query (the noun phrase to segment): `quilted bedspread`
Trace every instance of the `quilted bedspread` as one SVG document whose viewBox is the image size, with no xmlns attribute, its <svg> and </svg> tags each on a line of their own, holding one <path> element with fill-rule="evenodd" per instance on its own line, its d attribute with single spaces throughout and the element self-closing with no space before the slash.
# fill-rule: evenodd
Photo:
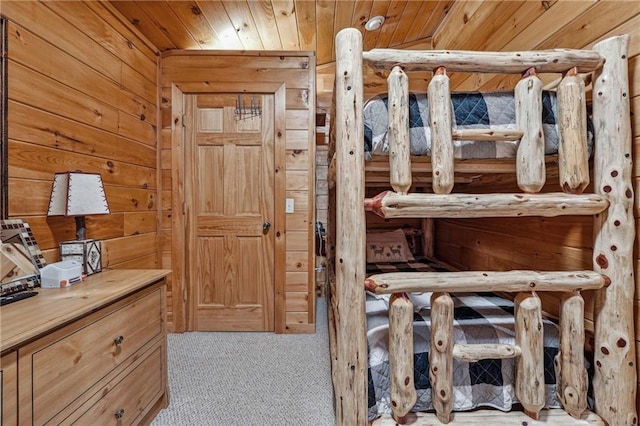
<svg viewBox="0 0 640 426">
<path fill-rule="evenodd" d="M 427 257 L 417 255 L 413 261 L 405 262 L 391 262 L 369 263 L 366 264 L 366 269 L 367 275 L 387 273 L 398 272 L 445 272 L 450 271 L 443 265 Z"/>
<path fill-rule="evenodd" d="M 479 361 L 470 363 L 454 360 L 454 411 L 470 410 L 479 407 L 492 407 L 505 411 L 511 410 L 513 404 L 517 404 L 513 386 L 515 370 L 513 359 Z M 453 295 L 455 320 L 454 327 L 455 343 L 515 343 L 513 303 L 492 293 L 473 293 L 475 294 Z M 373 420 L 383 414 L 390 414 L 388 346 L 388 297 L 367 295 L 367 333 L 369 352 L 368 394 L 369 420 Z M 431 386 L 429 381 L 430 293 L 410 295 L 414 304 L 414 377 L 418 400 L 412 411 L 432 411 Z M 559 408 L 555 390 L 555 372 L 553 362 L 559 346 L 559 331 L 554 323 L 544 320 L 544 349 L 546 400 L 546 408 Z"/>
<path fill-rule="evenodd" d="M 460 129 L 471 128 L 502 129 L 515 129 L 515 102 L 512 92 L 468 92 L 451 94 L 454 117 L 454 128 Z M 387 137 L 388 115 L 387 94 L 374 97 L 365 104 L 363 113 L 364 123 L 365 151 L 367 159 L 373 154 L 380 155 L 387 155 L 389 150 Z M 426 94 L 409 94 L 409 110 L 411 151 L 412 155 L 431 155 L 431 140 L 429 124 L 428 100 Z M 464 141 L 454 141 L 454 157 L 459 158 L 503 158 L 516 156 L 517 143 L 500 141 L 486 142 Z M 543 110 L 542 117 L 545 142 L 545 151 L 546 155 L 558 153 L 558 137 L 556 123 L 557 100 L 554 92 L 544 91 L 543 96 Z M 588 121 L 589 144 L 591 144 L 592 124 Z"/>
</svg>

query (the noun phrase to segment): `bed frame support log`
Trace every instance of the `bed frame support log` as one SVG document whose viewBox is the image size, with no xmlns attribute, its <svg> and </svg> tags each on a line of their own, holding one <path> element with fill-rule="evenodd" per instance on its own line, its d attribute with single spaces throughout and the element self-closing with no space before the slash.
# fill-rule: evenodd
<svg viewBox="0 0 640 426">
<path fill-rule="evenodd" d="M 545 399 L 543 331 L 541 301 L 535 293 L 523 293 L 517 295 L 514 302 L 515 306 L 514 312 L 516 324 L 515 328 L 516 336 L 516 344 L 521 348 L 521 355 L 516 360 L 515 394 L 524 409 L 525 413 L 534 419 L 538 419 L 539 411 L 544 407 Z"/>
<path fill-rule="evenodd" d="M 453 316 L 453 300 L 449 294 L 436 292 L 431 295 L 431 329 L 429 359 L 429 375 L 432 389 L 432 401 L 437 417 L 442 423 L 447 424 L 452 420 L 453 398 Z"/>
<path fill-rule="evenodd" d="M 609 202 L 604 196 L 595 194 L 569 195 L 564 193 L 516 194 L 499 193 L 493 194 L 466 194 L 462 193 L 446 194 L 430 194 L 414 193 L 402 195 L 390 191 L 386 191 L 372 198 L 365 199 L 364 206 L 365 210 L 373 212 L 384 218 L 469 218 L 492 217 L 513 217 L 536 216 L 549 217 L 571 215 L 593 215 L 605 211 L 609 206 Z"/>
<path fill-rule="evenodd" d="M 334 365 L 340 370 L 334 377 L 334 388 L 336 420 L 339 425 L 365 425 L 367 420 L 367 360 L 366 323 L 364 296 L 360 283 L 365 279 L 365 213 L 362 207 L 364 199 L 364 155 L 362 147 L 363 133 L 362 111 L 363 101 L 362 48 L 362 35 L 357 29 L 344 29 L 338 34 L 336 45 L 336 142 L 336 204 L 341 207 L 336 211 L 336 245 L 335 250 L 336 294 L 332 301 L 333 315 L 337 322 L 335 343 L 336 347 Z"/>
<path fill-rule="evenodd" d="M 516 125 L 522 131 L 523 135 L 518 145 L 516 158 L 517 172 L 517 180 L 519 188 L 528 193 L 536 193 L 540 191 L 546 182 L 545 151 L 545 143 L 542 125 L 542 83 L 535 73 L 535 69 L 530 69 L 525 76 L 516 85 L 514 93 L 515 103 Z"/>
<path fill-rule="evenodd" d="M 604 66 L 595 75 L 593 85 L 593 116 L 595 136 L 594 191 L 610 200 L 610 208 L 595 217 L 594 224 L 595 239 L 593 253 L 594 271 L 605 274 L 611 278 L 611 286 L 595 293 L 595 369 L 593 381 L 595 410 L 610 425 L 638 425 L 636 410 L 636 385 L 637 379 L 634 325 L 634 254 L 635 224 L 633 211 L 634 197 L 632 178 L 632 154 L 627 51 L 629 36 L 625 35 L 607 39 L 596 44 L 593 49 L 605 58 Z"/>
<path fill-rule="evenodd" d="M 499 158 L 497 159 L 484 159 L 480 162 L 469 159 L 454 159 L 454 170 L 457 177 L 459 173 L 473 174 L 487 174 L 516 173 L 516 162 L 511 158 Z M 383 172 L 388 184 L 388 157 L 379 155 L 372 155 L 371 159 L 365 162 L 365 169 L 368 173 Z M 411 160 L 413 173 L 415 179 L 415 174 L 430 174 L 432 171 L 432 165 L 430 157 L 417 157 L 413 156 Z M 545 160 L 546 166 L 557 163 L 557 155 L 546 155 Z"/>
<path fill-rule="evenodd" d="M 518 141 L 523 137 L 524 133 L 523 131 L 514 129 L 479 129 L 452 129 L 452 140 L 471 140 L 480 142 L 487 141 Z"/>
<path fill-rule="evenodd" d="M 520 74 L 531 68 L 535 68 L 540 73 L 563 73 L 575 66 L 579 72 L 592 72 L 601 64 L 602 57 L 597 53 L 590 50 L 560 49 L 519 52 L 499 52 L 439 50 L 423 51 L 400 50 L 394 49 L 373 49 L 367 52 L 363 52 L 363 58 L 367 65 L 378 70 L 390 70 L 396 66 L 401 66 L 405 72 L 414 71 L 430 71 L 445 64 L 449 72 L 490 73 L 504 74 L 505 73 Z"/>
<path fill-rule="evenodd" d="M 500 292 L 545 291 L 562 292 L 571 292 L 579 290 L 591 290 L 600 289 L 609 285 L 610 281 L 608 277 L 592 271 L 541 271 L 513 270 L 501 272 L 497 271 L 424 272 L 398 272 L 373 275 L 364 280 L 366 290 L 379 295 L 384 294 L 438 291 L 463 292 L 481 292 L 485 291 Z"/>
<path fill-rule="evenodd" d="M 539 421 L 533 420 L 521 411 L 516 411 L 504 412 L 493 409 L 479 409 L 479 410 L 456 412 L 448 426 L 566 426 L 606 426 L 599 416 L 591 412 L 587 411 L 580 420 L 576 419 L 570 416 L 562 409 L 546 409 L 541 411 L 539 417 Z M 430 412 L 419 412 L 415 414 L 415 421 L 413 424 L 417 426 L 431 426 L 438 425 L 439 421 L 434 413 Z M 396 422 L 388 416 L 383 416 L 371 422 L 371 426 L 396 426 Z"/>
<path fill-rule="evenodd" d="M 584 82 L 577 74 L 577 70 L 573 67 L 564 76 L 557 89 L 557 109 L 558 113 L 557 122 L 559 143 L 558 148 L 560 183 L 561 188 L 568 193 L 580 194 L 588 186 L 590 179 L 589 177 L 587 135 L 586 104 L 585 86 Z"/>
<path fill-rule="evenodd" d="M 431 218 L 423 218 L 421 222 L 422 234 L 422 240 L 424 255 L 431 258 L 435 258 L 435 221 Z"/>
<path fill-rule="evenodd" d="M 390 398 L 394 418 L 400 425 L 406 422 L 405 417 L 417 402 L 417 395 L 414 383 L 413 342 L 413 304 L 407 295 L 403 293 L 391 294 L 389 302 L 389 363 L 390 385 Z"/>
</svg>

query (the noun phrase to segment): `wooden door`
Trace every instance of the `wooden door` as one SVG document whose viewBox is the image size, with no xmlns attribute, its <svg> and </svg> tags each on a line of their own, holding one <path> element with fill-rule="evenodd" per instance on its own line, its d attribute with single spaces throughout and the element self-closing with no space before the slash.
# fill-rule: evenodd
<svg viewBox="0 0 640 426">
<path fill-rule="evenodd" d="M 274 325 L 274 157 L 274 95 L 241 96 L 246 108 L 237 111 L 238 95 L 217 94 L 213 95 L 190 95 L 186 97 L 186 104 L 185 199 L 187 207 L 187 283 L 191 309 L 191 329 L 199 331 L 274 331 Z M 261 115 L 250 116 L 259 110 Z"/>
</svg>

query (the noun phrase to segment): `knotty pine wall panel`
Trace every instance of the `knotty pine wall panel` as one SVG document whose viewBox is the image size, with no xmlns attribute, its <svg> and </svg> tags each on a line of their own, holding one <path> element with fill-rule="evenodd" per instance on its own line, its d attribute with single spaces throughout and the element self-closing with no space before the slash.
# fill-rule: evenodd
<svg viewBox="0 0 640 426">
<path fill-rule="evenodd" d="M 640 8 L 636 2 L 559 2 L 527 2 L 512 15 L 513 11 L 494 7 L 493 14 L 480 20 L 472 19 L 456 9 L 467 7 L 458 1 L 441 27 L 443 34 L 434 34 L 434 49 L 471 49 L 479 47 L 488 50 L 523 50 L 556 48 L 590 48 L 598 41 L 618 34 L 630 34 L 630 40 L 628 53 L 632 134 L 634 149 L 634 182 L 636 201 L 640 191 L 640 152 L 637 148 L 640 144 Z M 523 268 L 542 270 L 565 269 L 592 269 L 593 228 L 590 218 L 569 218 L 543 218 L 455 220 L 438 220 L 436 224 L 436 254 L 441 258 L 463 269 L 484 270 L 502 270 Z M 452 90 L 480 90 L 513 89 L 519 76 L 490 75 L 469 75 L 460 73 L 451 75 Z M 548 312 L 558 313 L 558 297 L 546 293 L 543 297 L 543 308 Z M 592 302 L 586 293 L 586 326 L 592 329 Z M 484 33 L 490 26 L 485 25 L 487 19 L 505 23 L 492 34 Z M 501 11 L 512 16 L 513 19 L 495 20 Z M 546 186 L 559 191 L 556 178 Z M 636 291 L 635 304 L 640 309 L 640 292 Z M 558 75 L 546 75 L 542 78 L 548 82 Z M 635 281 L 640 282 L 640 269 L 636 268 Z M 456 34 L 453 38 L 448 30 L 456 27 Z M 636 245 L 640 228 L 636 225 Z M 640 348 L 640 340 L 636 337 L 636 346 Z M 520 13 L 527 10 L 533 14 Z"/>
<path fill-rule="evenodd" d="M 216 92 L 225 87 L 246 89 L 247 93 L 267 91 L 284 83 L 286 111 L 283 118 L 284 154 L 282 160 L 284 167 L 283 188 L 277 188 L 286 198 L 294 198 L 295 213 L 284 214 L 284 205 L 276 205 L 275 220 L 284 220 L 284 255 L 279 259 L 276 251 L 276 331 L 290 333 L 314 331 L 315 324 L 313 224 L 315 215 L 314 168 L 315 150 L 315 56 L 307 52 L 171 51 L 162 56 L 161 89 L 160 132 L 162 151 L 162 218 L 173 216 L 172 205 L 181 205 L 175 197 L 181 197 L 172 188 L 176 174 L 172 169 L 172 83 L 185 93 L 196 92 L 210 93 L 209 87 L 216 84 Z M 163 218 L 161 245 L 162 267 L 180 270 L 178 256 L 173 255 L 179 241 L 172 233 L 171 221 Z M 174 297 L 169 311 L 175 328 L 180 329 L 186 325 L 186 308 L 180 299 Z M 182 292 L 182 284 L 174 282 L 179 278 L 174 272 L 173 283 L 176 293 Z"/>
<path fill-rule="evenodd" d="M 98 2 L 74 2 L 2 1 L 2 14 L 8 19 L 8 120 L 9 216 L 29 222 L 48 262 L 58 260 L 58 242 L 75 239 L 75 221 L 71 218 L 46 216 L 54 172 L 77 170 L 102 174 L 111 215 L 87 217 L 87 237 L 103 240 L 103 266 L 117 268 L 154 268 L 159 266 L 158 201 L 159 187 L 157 138 L 158 102 L 158 53 L 110 4 Z"/>
</svg>

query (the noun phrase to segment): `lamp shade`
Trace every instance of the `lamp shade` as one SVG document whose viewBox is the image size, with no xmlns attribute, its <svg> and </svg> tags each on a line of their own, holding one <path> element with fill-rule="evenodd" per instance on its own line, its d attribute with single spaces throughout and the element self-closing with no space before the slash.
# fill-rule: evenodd
<svg viewBox="0 0 640 426">
<path fill-rule="evenodd" d="M 110 213 L 106 197 L 102 180 L 100 174 L 85 173 L 79 172 L 55 173 L 47 216 L 79 216 Z"/>
</svg>

